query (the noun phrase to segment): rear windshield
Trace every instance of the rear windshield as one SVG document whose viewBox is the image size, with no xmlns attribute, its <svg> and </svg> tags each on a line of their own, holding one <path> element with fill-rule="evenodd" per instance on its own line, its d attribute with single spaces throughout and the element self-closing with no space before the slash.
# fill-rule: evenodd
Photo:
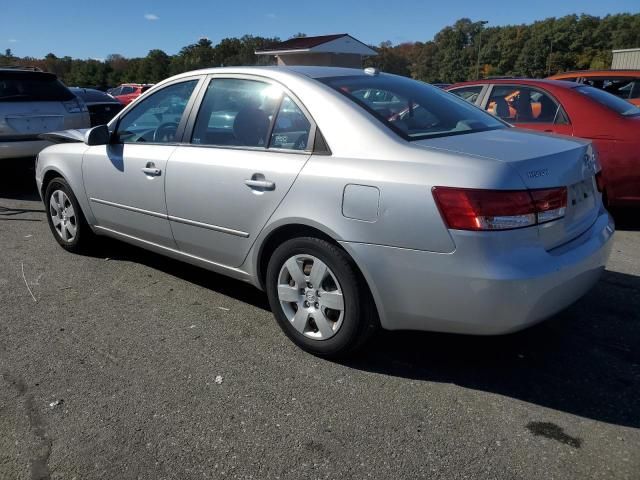
<svg viewBox="0 0 640 480">
<path fill-rule="evenodd" d="M 600 89 L 624 99 L 631 99 L 640 98 L 640 77 L 585 77 L 582 83 Z"/>
<path fill-rule="evenodd" d="M 63 84 L 58 81 L 55 75 L 41 72 L 5 71 L 0 71 L 0 102 L 4 102 L 13 101 L 17 102 L 28 101 L 66 101 L 71 100 L 75 97 Z"/>
<path fill-rule="evenodd" d="M 506 124 L 459 98 L 430 85 L 403 77 L 382 74 L 375 75 L 343 76 L 317 79 L 338 91 L 369 112 L 391 129 L 407 140 L 417 140 L 443 136 L 456 135 L 503 128 L 509 128 Z"/>
<path fill-rule="evenodd" d="M 634 105 L 614 95 L 590 86 L 580 86 L 575 88 L 575 90 L 589 97 L 619 114 L 626 116 L 640 116 L 640 109 Z"/>
<path fill-rule="evenodd" d="M 91 89 L 75 88 L 71 88 L 72 93 L 89 103 L 94 102 L 116 103 L 120 103 L 119 102 L 107 94 L 98 90 Z"/>
</svg>

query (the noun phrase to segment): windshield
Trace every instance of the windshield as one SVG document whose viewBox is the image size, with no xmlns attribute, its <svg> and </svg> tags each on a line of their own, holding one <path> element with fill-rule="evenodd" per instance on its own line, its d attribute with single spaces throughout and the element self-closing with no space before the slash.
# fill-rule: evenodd
<svg viewBox="0 0 640 480">
<path fill-rule="evenodd" d="M 68 101 L 75 98 L 73 94 L 61 83 L 57 79 L 55 75 L 46 73 L 38 72 L 10 71 L 2 71 L 0 74 L 0 102 L 41 101 Z"/>
<path fill-rule="evenodd" d="M 614 95 L 590 86 L 577 86 L 575 90 L 589 97 L 619 114 L 626 116 L 640 116 L 640 108 Z"/>
<path fill-rule="evenodd" d="M 333 88 L 364 108 L 390 128 L 407 140 L 418 140 L 442 136 L 455 135 L 504 128 L 509 128 L 506 124 L 459 98 L 432 86 L 408 78 L 385 74 L 375 75 L 344 76 L 317 79 Z"/>
</svg>

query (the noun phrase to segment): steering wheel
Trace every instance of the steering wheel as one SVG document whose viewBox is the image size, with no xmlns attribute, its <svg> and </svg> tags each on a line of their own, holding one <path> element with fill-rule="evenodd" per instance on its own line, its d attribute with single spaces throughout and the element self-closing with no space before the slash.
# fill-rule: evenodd
<svg viewBox="0 0 640 480">
<path fill-rule="evenodd" d="M 155 130 L 152 138 L 153 142 L 169 142 L 173 141 L 176 132 L 178 127 L 178 123 L 174 122 L 166 122 L 159 125 Z"/>
</svg>

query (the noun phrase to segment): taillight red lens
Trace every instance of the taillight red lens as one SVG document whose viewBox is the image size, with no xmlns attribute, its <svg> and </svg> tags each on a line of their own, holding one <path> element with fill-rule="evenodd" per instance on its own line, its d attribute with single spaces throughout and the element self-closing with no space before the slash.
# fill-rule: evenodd
<svg viewBox="0 0 640 480">
<path fill-rule="evenodd" d="M 567 191 L 565 187 L 540 190 L 523 190 L 519 191 L 466 189 L 450 187 L 433 187 L 434 197 L 444 219 L 449 228 L 464 230 L 502 230 L 520 228 L 546 222 L 560 218 L 564 215 L 566 209 Z"/>
<path fill-rule="evenodd" d="M 545 223 L 563 217 L 565 213 L 567 204 L 567 190 L 564 186 L 559 188 L 556 188 L 540 190 L 529 190 L 536 209 L 538 223 Z"/>
</svg>

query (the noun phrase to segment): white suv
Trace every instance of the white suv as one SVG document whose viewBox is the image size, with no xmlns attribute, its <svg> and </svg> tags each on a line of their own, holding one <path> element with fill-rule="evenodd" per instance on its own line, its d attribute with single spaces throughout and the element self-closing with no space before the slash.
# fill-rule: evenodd
<svg viewBox="0 0 640 480">
<path fill-rule="evenodd" d="M 55 131 L 90 127 L 90 118 L 86 105 L 59 81 L 54 74 L 43 72 L 37 69 L 0 67 L 0 159 L 27 157 L 33 157 L 50 143 L 37 138 L 39 134 Z"/>
</svg>

